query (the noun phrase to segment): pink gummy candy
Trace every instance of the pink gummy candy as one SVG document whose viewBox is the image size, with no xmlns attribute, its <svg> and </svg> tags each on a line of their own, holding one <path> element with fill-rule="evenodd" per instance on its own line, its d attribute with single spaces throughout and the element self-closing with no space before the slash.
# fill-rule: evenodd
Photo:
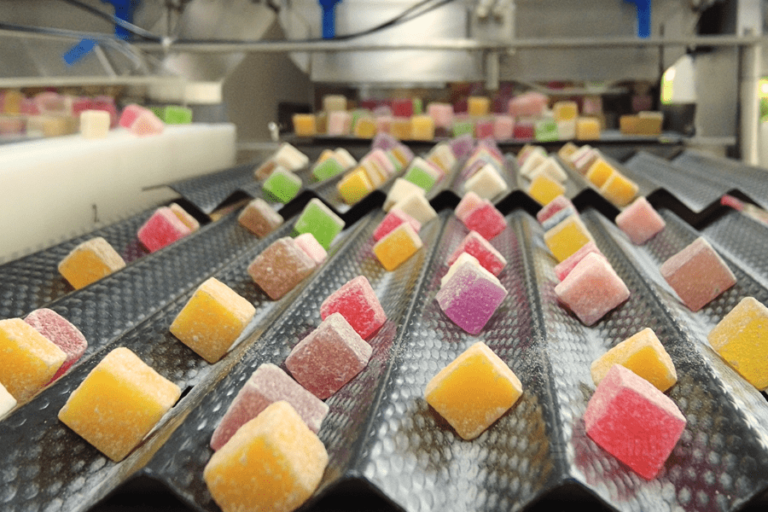
<svg viewBox="0 0 768 512">
<path fill-rule="evenodd" d="M 289 237 L 285 237 L 275 241 L 253 260 L 247 270 L 254 282 L 273 300 L 278 300 L 290 291 L 312 272 L 318 265 L 305 252 L 296 245 L 295 240 Z"/>
<path fill-rule="evenodd" d="M 211 448 L 216 451 L 226 444 L 241 426 L 257 416 L 272 403 L 279 401 L 284 401 L 288 402 L 312 431 L 317 433 L 329 409 L 327 405 L 292 379 L 281 369 L 273 364 L 266 363 L 260 366 L 251 376 L 232 402 L 218 426 L 214 432 L 210 444 Z"/>
<path fill-rule="evenodd" d="M 318 265 L 322 264 L 325 260 L 327 256 L 327 252 L 317 240 L 312 233 L 303 233 L 294 239 L 296 245 L 303 251 Z"/>
<path fill-rule="evenodd" d="M 145 112 L 149 110 L 137 104 L 130 104 L 124 108 L 119 119 L 119 126 L 126 128 L 130 128 L 138 117 Z"/>
<path fill-rule="evenodd" d="M 462 222 L 466 222 L 467 217 L 476 209 L 483 205 L 483 199 L 478 196 L 475 192 L 469 191 L 463 197 L 455 209 L 455 214 Z"/>
<path fill-rule="evenodd" d="M 508 106 L 508 110 L 510 115 L 518 117 L 536 117 L 541 115 L 548 102 L 547 96 L 537 92 L 526 92 L 515 97 L 510 100 Z"/>
<path fill-rule="evenodd" d="M 736 283 L 735 277 L 726 264 L 705 239 L 700 237 L 681 251 L 670 258 L 661 265 L 660 272 L 664 278 L 676 292 L 684 304 L 694 312 L 699 310 L 707 304 Z"/>
<path fill-rule="evenodd" d="M 478 120 L 475 125 L 475 135 L 477 139 L 493 138 L 494 133 L 494 125 L 492 120 Z"/>
<path fill-rule="evenodd" d="M 138 239 L 150 252 L 154 252 L 182 238 L 191 233 L 190 228 L 184 224 L 170 208 L 166 207 L 161 207 L 153 213 L 153 214 L 138 231 Z"/>
<path fill-rule="evenodd" d="M 496 140 L 508 140 L 513 138 L 514 119 L 510 116 L 500 115 L 495 117 L 494 122 L 494 130 L 493 135 Z"/>
<path fill-rule="evenodd" d="M 485 239 L 477 232 L 471 231 L 462 241 L 456 249 L 449 257 L 446 263 L 449 267 L 458 259 L 461 254 L 465 252 L 473 256 L 477 259 L 481 266 L 496 276 L 499 275 L 507 263 L 506 259 Z"/>
<path fill-rule="evenodd" d="M 597 254 L 603 257 L 605 257 L 593 241 L 589 241 L 573 254 L 565 260 L 554 267 L 554 271 L 559 281 L 564 280 L 576 266 L 582 260 L 589 254 Z"/>
<path fill-rule="evenodd" d="M 368 280 L 365 276 L 358 276 L 348 282 L 324 300 L 321 306 L 321 316 L 323 320 L 335 313 L 340 313 L 360 336 L 367 341 L 386 321 L 387 317 L 377 297 Z"/>
<path fill-rule="evenodd" d="M 138 115 L 130 127 L 130 132 L 135 135 L 140 136 L 144 136 L 157 135 L 162 133 L 165 125 L 152 111 L 148 110 Z"/>
<path fill-rule="evenodd" d="M 67 354 L 65 361 L 54 375 L 50 382 L 54 381 L 63 375 L 84 353 L 88 345 L 87 341 L 81 332 L 72 324 L 57 313 L 49 309 L 39 309 L 30 313 L 24 321 Z"/>
<path fill-rule="evenodd" d="M 388 213 L 373 233 L 373 237 L 376 242 L 383 238 L 393 230 L 403 223 L 409 223 L 417 234 L 418 233 L 422 225 L 415 219 L 398 208 L 393 208 Z"/>
<path fill-rule="evenodd" d="M 449 142 L 451 149 L 457 159 L 461 159 L 469 155 L 474 147 L 474 140 L 471 134 L 465 134 L 458 137 L 451 139 Z"/>
<path fill-rule="evenodd" d="M 485 326 L 508 293 L 500 283 L 475 264 L 467 262 L 457 269 L 453 275 L 438 292 L 435 297 L 440 307 L 455 324 L 470 334 L 478 334 Z"/>
<path fill-rule="evenodd" d="M 328 398 L 340 389 L 365 368 L 372 354 L 372 347 L 358 335 L 340 313 L 334 313 L 323 321 L 320 326 L 294 347 L 285 362 L 286 366 L 293 376 L 301 385 L 320 399 Z"/>
<path fill-rule="evenodd" d="M 543 223 L 557 213 L 565 208 L 570 207 L 576 212 L 576 208 L 568 198 L 563 195 L 558 196 L 545 206 L 537 213 L 536 217 L 539 223 Z"/>
<path fill-rule="evenodd" d="M 648 202 L 645 197 L 640 197 L 617 216 L 615 220 L 617 225 L 623 232 L 627 234 L 633 244 L 642 245 L 664 229 L 666 224 L 664 220 Z"/>
<path fill-rule="evenodd" d="M 386 151 L 392 149 L 396 147 L 400 144 L 398 140 L 392 136 L 387 133 L 377 133 L 375 137 L 373 138 L 371 148 L 376 149 L 378 148 Z"/>
<path fill-rule="evenodd" d="M 507 224 L 506 218 L 500 213 L 490 201 L 484 200 L 482 205 L 471 212 L 467 217 L 464 223 L 467 228 L 477 232 L 487 240 L 490 240 L 499 234 L 506 228 Z"/>
<path fill-rule="evenodd" d="M 613 366 L 598 386 L 587 407 L 584 417 L 586 434 L 601 447 L 648 481 L 656 477 L 677 443 L 686 426 L 686 419 L 672 400 L 647 381 L 619 364 Z"/>
</svg>

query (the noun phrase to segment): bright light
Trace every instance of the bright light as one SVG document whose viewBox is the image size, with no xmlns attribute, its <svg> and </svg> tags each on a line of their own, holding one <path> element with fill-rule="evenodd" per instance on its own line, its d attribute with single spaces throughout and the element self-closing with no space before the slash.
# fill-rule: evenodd
<svg viewBox="0 0 768 512">
<path fill-rule="evenodd" d="M 759 96 L 762 98 L 768 97 L 768 79 L 761 79 L 759 82 Z"/>
</svg>

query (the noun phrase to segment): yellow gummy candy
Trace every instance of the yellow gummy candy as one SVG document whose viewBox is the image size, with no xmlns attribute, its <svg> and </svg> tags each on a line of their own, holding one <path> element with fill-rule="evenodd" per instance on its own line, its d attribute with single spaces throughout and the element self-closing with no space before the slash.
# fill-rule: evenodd
<svg viewBox="0 0 768 512">
<path fill-rule="evenodd" d="M 558 156 L 565 162 L 568 163 L 571 156 L 577 152 L 579 148 L 573 142 L 569 142 L 564 145 L 561 148 L 558 152 Z"/>
<path fill-rule="evenodd" d="M 586 178 L 594 185 L 599 188 L 617 171 L 612 166 L 602 159 L 598 159 L 591 165 L 586 174 Z"/>
<path fill-rule="evenodd" d="M 539 174 L 532 181 L 528 191 L 528 195 L 541 204 L 545 206 L 558 196 L 565 194 L 565 186 L 543 174 Z"/>
<path fill-rule="evenodd" d="M 423 246 L 422 242 L 418 235 L 408 223 L 403 223 L 388 234 L 374 245 L 373 249 L 374 253 L 384 268 L 388 271 L 393 271 L 414 254 Z"/>
<path fill-rule="evenodd" d="M 638 185 L 621 174 L 616 172 L 605 181 L 600 189 L 600 193 L 608 200 L 615 205 L 620 207 L 625 206 L 631 202 L 635 197 L 639 189 Z"/>
<path fill-rule="evenodd" d="M 376 128 L 375 119 L 368 117 L 363 117 L 358 120 L 354 128 L 354 135 L 359 138 L 371 139 L 376 133 Z"/>
<path fill-rule="evenodd" d="M 303 137 L 309 137 L 313 136 L 317 133 L 316 124 L 316 117 L 312 114 L 293 114 L 293 120 L 294 132 L 296 136 Z"/>
<path fill-rule="evenodd" d="M 434 121 L 431 116 L 425 115 L 411 117 L 412 127 L 412 138 L 415 140 L 434 140 L 434 129 L 435 131 Z"/>
<path fill-rule="evenodd" d="M 328 158 L 335 157 L 335 153 L 334 150 L 329 149 L 325 149 L 320 155 L 316 161 L 316 165 L 321 163 L 328 159 Z"/>
<path fill-rule="evenodd" d="M 490 99 L 486 97 L 474 96 L 470 96 L 467 100 L 468 114 L 473 117 L 477 117 L 484 116 L 488 115 L 490 108 Z"/>
<path fill-rule="evenodd" d="M 560 263 L 580 249 L 585 244 L 593 240 L 592 236 L 578 216 L 578 214 L 573 214 L 565 219 L 545 233 L 544 238 L 546 244 L 555 257 Z"/>
<path fill-rule="evenodd" d="M 600 138 L 600 134 L 601 128 L 599 119 L 594 118 L 583 117 L 577 119 L 576 134 L 576 140 L 596 140 Z"/>
<path fill-rule="evenodd" d="M 337 183 L 337 190 L 346 204 L 355 204 L 367 195 L 373 190 L 373 186 L 370 181 L 364 168 L 358 168 L 345 176 L 342 180 Z"/>
<path fill-rule="evenodd" d="M 80 244 L 74 249 L 59 264 L 58 269 L 62 276 L 76 289 L 80 289 L 124 267 L 125 263 L 123 259 L 104 238 L 97 237 Z"/>
<path fill-rule="evenodd" d="M 426 400 L 456 431 L 466 441 L 477 437 L 516 403 L 523 391 L 521 382 L 506 364 L 481 341 L 473 345 L 438 373 L 428 384 L 425 391 Z"/>
</svg>

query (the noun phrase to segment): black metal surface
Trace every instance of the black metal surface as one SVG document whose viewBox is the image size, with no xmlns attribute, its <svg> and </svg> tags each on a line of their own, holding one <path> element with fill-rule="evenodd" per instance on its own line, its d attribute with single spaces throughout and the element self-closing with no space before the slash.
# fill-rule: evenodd
<svg viewBox="0 0 768 512">
<path fill-rule="evenodd" d="M 179 181 L 168 185 L 170 187 L 206 215 L 219 208 L 241 187 L 255 180 L 253 172 L 258 165 L 258 162 L 251 162 L 225 170 Z"/>
</svg>

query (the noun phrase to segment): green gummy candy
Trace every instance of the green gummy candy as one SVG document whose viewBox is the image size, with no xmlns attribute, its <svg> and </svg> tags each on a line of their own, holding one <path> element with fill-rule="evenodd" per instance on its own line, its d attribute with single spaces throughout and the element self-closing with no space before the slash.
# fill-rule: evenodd
<svg viewBox="0 0 768 512">
<path fill-rule="evenodd" d="M 185 107 L 173 105 L 168 105 L 163 110 L 163 114 L 161 118 L 167 124 L 190 124 L 192 121 L 192 110 Z"/>
<path fill-rule="evenodd" d="M 454 138 L 466 134 L 473 135 L 474 133 L 474 123 L 470 121 L 459 121 L 453 123 L 452 129 Z"/>
<path fill-rule="evenodd" d="M 288 202 L 296 196 L 302 187 L 302 183 L 300 178 L 292 173 L 281 169 L 276 169 L 264 183 L 263 190 L 279 202 L 284 204 Z"/>
<path fill-rule="evenodd" d="M 320 244 L 328 251 L 333 240 L 343 229 L 345 224 L 343 220 L 333 213 L 334 212 L 318 199 L 312 199 L 307 205 L 302 213 L 296 222 L 294 229 L 298 234 L 311 233 Z"/>
<path fill-rule="evenodd" d="M 319 181 L 323 181 L 343 173 L 345 169 L 335 158 L 331 157 L 326 159 L 315 167 L 312 172 L 313 178 Z"/>
<path fill-rule="evenodd" d="M 541 120 L 535 124 L 535 139 L 538 141 L 555 141 L 559 140 L 559 136 L 557 124 L 554 120 Z"/>
<path fill-rule="evenodd" d="M 414 166 L 405 174 L 404 179 L 422 188 L 428 193 L 432 188 L 436 182 L 436 178 L 423 169 L 417 166 Z"/>
</svg>

